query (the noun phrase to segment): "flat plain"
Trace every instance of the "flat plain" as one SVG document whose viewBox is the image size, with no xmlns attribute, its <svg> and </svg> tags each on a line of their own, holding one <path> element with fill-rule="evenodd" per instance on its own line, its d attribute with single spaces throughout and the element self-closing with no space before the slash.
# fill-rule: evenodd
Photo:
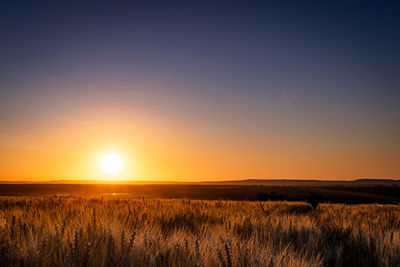
<svg viewBox="0 0 400 267">
<path fill-rule="evenodd" d="M 386 204 L 400 203 L 400 180 L 378 180 L 363 179 L 352 181 L 326 181 L 304 180 L 249 180 L 218 182 L 184 183 L 156 183 L 150 184 L 146 183 L 100 184 L 83 183 L 77 184 L 73 182 L 62 181 L 43 184 L 44 183 L 0 183 L 0 195 L 17 196 L 29 195 L 34 196 L 49 196 L 60 195 L 79 196 L 83 195 L 90 196 L 117 196 L 127 198 L 191 199 L 204 200 L 240 200 L 259 201 L 272 200 L 305 201 L 313 194 L 319 195 L 322 202 L 334 203 L 357 204 L 375 203 Z"/>
</svg>

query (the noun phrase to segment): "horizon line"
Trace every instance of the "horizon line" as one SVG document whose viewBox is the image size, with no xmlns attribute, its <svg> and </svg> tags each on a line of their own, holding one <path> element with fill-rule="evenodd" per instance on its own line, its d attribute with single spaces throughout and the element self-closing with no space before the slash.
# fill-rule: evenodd
<svg viewBox="0 0 400 267">
<path fill-rule="evenodd" d="M 350 179 L 342 178 L 326 178 L 328 179 L 320 178 L 248 178 L 244 179 L 215 180 L 186 181 L 172 180 L 110 180 L 78 179 L 59 179 L 37 180 L 0 180 L 0 184 L 68 184 L 193 184 L 216 183 L 224 183 L 247 182 L 269 182 L 267 181 L 276 182 L 288 182 L 292 181 L 307 182 L 345 182 L 368 181 L 385 181 L 400 182 L 400 178 L 348 178 Z"/>
</svg>

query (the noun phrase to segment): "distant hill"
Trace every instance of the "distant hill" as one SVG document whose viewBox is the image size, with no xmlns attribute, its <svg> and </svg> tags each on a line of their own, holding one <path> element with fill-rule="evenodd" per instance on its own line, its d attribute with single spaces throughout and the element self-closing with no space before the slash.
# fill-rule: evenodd
<svg viewBox="0 0 400 267">
<path fill-rule="evenodd" d="M 138 181 L 107 181 L 85 180 L 61 180 L 39 181 L 0 181 L 0 184 L 121 184 L 144 185 L 242 185 L 240 186 L 251 185 L 276 186 L 330 186 L 348 186 L 352 187 L 367 186 L 400 186 L 400 179 L 371 179 L 363 178 L 365 179 L 347 180 L 329 180 L 307 179 L 250 179 L 238 180 L 216 181 L 187 182 L 173 181 L 144 181 L 146 180 Z"/>
<path fill-rule="evenodd" d="M 379 185 L 386 186 L 400 186 L 400 180 L 392 179 L 367 179 L 345 180 L 312 180 L 310 179 L 306 180 L 284 179 L 249 179 L 245 180 L 231 181 L 205 182 L 201 184 L 211 184 L 218 185 L 216 184 L 225 185 L 253 185 L 276 186 L 337 186 L 375 186 Z"/>
</svg>

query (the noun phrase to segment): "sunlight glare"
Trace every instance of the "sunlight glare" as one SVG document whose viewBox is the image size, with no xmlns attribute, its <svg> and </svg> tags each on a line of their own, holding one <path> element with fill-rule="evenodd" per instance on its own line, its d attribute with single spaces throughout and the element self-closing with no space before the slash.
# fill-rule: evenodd
<svg viewBox="0 0 400 267">
<path fill-rule="evenodd" d="M 110 175 L 119 173 L 122 169 L 123 165 L 123 161 L 120 155 L 119 155 L 115 153 L 110 153 L 105 155 L 101 158 L 101 160 L 100 165 L 103 172 Z"/>
</svg>

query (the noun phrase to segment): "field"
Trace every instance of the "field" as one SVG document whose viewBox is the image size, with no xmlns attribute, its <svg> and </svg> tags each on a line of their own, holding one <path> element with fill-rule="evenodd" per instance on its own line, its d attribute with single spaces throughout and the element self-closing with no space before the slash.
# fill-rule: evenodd
<svg viewBox="0 0 400 267">
<path fill-rule="evenodd" d="M 395 205 L 364 205 L 352 206 L 340 204 L 321 204 L 314 210 L 309 204 L 302 202 L 274 202 L 230 201 L 135 199 L 104 197 L 15 196 L 1 196 L 0 201 L 0 266 L 221 266 L 225 267 L 238 266 L 400 266 L 400 207 Z"/>
<path fill-rule="evenodd" d="M 29 195 L 39 196 L 70 195 L 80 196 L 83 195 L 117 196 L 127 198 L 193 199 L 202 200 L 241 200 L 260 201 L 269 200 L 306 201 L 311 194 L 317 194 L 321 196 L 323 202 L 337 203 L 358 204 L 372 203 L 389 204 L 400 203 L 400 180 L 372 180 L 338 181 L 274 180 L 241 180 L 243 181 L 211 183 L 181 183 L 159 184 L 62 184 L 58 183 L 48 184 L 0 184 L 0 195 L 16 196 Z"/>
</svg>

